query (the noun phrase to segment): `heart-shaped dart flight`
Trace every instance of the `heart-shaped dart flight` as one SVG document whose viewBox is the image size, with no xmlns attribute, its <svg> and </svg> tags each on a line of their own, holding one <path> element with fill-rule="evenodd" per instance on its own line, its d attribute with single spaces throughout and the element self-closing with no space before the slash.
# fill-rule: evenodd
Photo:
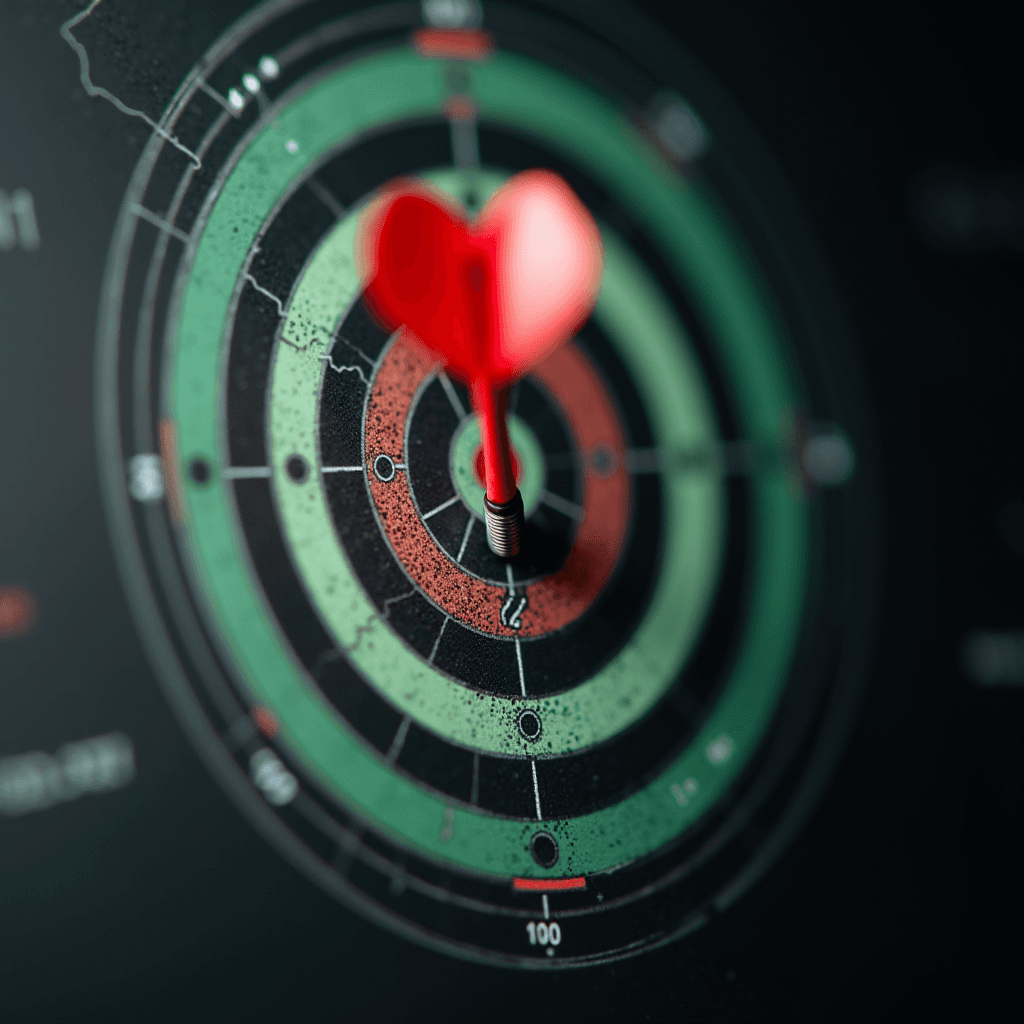
<svg viewBox="0 0 1024 1024">
<path fill-rule="evenodd" d="M 485 511 L 489 544 L 495 552 L 508 558 L 518 552 L 523 523 L 523 506 L 514 478 L 505 411 L 505 388 L 569 337 L 591 315 L 600 287 L 603 265 L 602 239 L 593 218 L 562 178 L 550 172 L 537 170 L 519 173 L 497 190 L 473 223 L 448 197 L 413 179 L 399 180 L 386 187 L 367 211 L 360 226 L 357 250 L 368 305 L 389 330 L 403 325 L 443 360 L 449 372 L 468 384 L 473 405 L 480 418 L 486 489 Z"/>
</svg>

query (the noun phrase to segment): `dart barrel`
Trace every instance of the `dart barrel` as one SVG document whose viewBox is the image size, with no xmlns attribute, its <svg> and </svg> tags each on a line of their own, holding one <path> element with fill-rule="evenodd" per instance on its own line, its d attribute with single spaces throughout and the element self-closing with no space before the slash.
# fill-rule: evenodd
<svg viewBox="0 0 1024 1024">
<path fill-rule="evenodd" d="M 525 520 L 523 499 L 518 488 L 512 499 L 504 503 L 495 503 L 485 496 L 484 501 L 485 520 L 488 543 L 493 553 L 502 558 L 511 558 L 518 554 L 520 550 Z"/>
</svg>

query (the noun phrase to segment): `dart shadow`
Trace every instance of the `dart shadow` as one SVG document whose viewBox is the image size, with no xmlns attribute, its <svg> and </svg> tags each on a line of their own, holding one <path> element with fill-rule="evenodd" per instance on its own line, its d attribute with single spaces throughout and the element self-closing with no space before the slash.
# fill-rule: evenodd
<svg viewBox="0 0 1024 1024">
<path fill-rule="evenodd" d="M 520 552 L 517 556 L 508 560 L 518 575 L 531 577 L 549 575 L 559 571 L 564 565 L 571 549 L 572 537 L 563 529 L 559 529 L 545 519 L 542 513 L 536 513 L 526 522 Z"/>
</svg>

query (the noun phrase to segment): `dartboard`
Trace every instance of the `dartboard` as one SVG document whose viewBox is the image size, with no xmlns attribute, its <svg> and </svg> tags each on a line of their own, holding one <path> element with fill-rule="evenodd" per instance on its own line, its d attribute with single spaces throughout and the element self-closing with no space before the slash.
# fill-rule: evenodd
<svg viewBox="0 0 1024 1024">
<path fill-rule="evenodd" d="M 108 260 L 97 363 L 97 406 L 107 508 L 133 609 L 170 701 L 213 773 L 271 844 L 334 897 L 410 938 L 464 957 L 551 969 L 631 955 L 694 930 L 737 898 L 765 870 L 804 817 L 840 749 L 859 686 L 848 652 L 862 647 L 871 612 L 862 566 L 872 502 L 865 476 L 865 404 L 850 365 L 848 330 L 819 257 L 769 156 L 707 73 L 683 51 L 646 48 L 626 24 L 589 10 L 440 1 L 391 4 L 340 17 L 329 3 L 288 1 L 263 4 L 225 33 L 183 82 L 130 179 Z M 464 386 L 403 332 L 384 329 L 365 303 L 354 251 L 360 215 L 382 186 L 399 177 L 419 179 L 474 215 L 511 175 L 536 167 L 560 174 L 595 218 L 604 246 L 604 280 L 592 317 L 508 392 L 508 426 L 527 520 L 521 554 L 500 560 L 486 544 L 479 423 Z"/>
</svg>

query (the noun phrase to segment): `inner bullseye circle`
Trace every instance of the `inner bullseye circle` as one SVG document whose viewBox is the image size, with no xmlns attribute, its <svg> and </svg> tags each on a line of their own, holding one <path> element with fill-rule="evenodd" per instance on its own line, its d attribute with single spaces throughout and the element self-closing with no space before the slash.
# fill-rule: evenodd
<svg viewBox="0 0 1024 1024">
<path fill-rule="evenodd" d="M 455 491 L 474 515 L 483 520 L 485 488 L 482 481 L 480 420 L 473 414 L 464 418 L 452 439 L 449 450 L 449 468 Z M 515 477 L 523 499 L 526 517 L 530 516 L 536 509 L 545 485 L 546 470 L 544 452 L 534 432 L 526 422 L 514 414 L 509 417 L 509 431 L 512 448 Z"/>
<path fill-rule="evenodd" d="M 475 478 L 478 484 L 485 487 L 486 473 L 486 461 L 484 451 L 482 445 L 476 449 L 473 459 L 473 469 Z M 521 464 L 517 453 L 514 447 L 511 447 L 510 453 L 514 477 L 517 487 L 520 482 L 521 474 Z"/>
</svg>

